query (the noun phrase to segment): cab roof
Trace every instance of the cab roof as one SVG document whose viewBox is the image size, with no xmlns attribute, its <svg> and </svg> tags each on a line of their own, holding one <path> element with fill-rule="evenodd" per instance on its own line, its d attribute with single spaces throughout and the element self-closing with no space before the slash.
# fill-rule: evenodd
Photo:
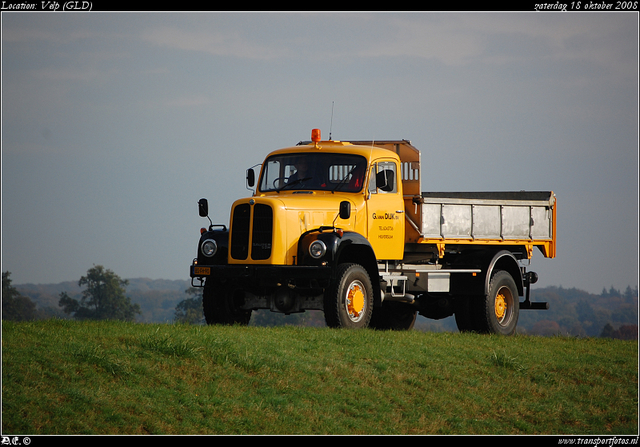
<svg viewBox="0 0 640 447">
<path fill-rule="evenodd" d="M 280 149 L 270 152 L 267 157 L 280 154 L 297 153 L 303 152 L 310 153 L 323 153 L 350 154 L 363 156 L 370 160 L 385 157 L 389 158 L 399 159 L 398 155 L 391 151 L 372 145 L 362 145 L 344 141 L 328 140 L 314 142 L 308 141 L 302 141 L 295 146 Z"/>
</svg>

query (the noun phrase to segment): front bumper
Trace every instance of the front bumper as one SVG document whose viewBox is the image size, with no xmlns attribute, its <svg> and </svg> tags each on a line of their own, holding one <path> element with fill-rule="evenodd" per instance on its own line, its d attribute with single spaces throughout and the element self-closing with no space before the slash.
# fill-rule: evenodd
<svg viewBox="0 0 640 447">
<path fill-rule="evenodd" d="M 255 284 L 268 285 L 285 284 L 289 282 L 295 282 L 299 280 L 314 280 L 319 282 L 330 280 L 332 276 L 332 269 L 328 266 L 285 266 L 263 265 L 201 265 L 191 264 L 190 269 L 191 285 L 194 287 L 203 287 L 204 281 L 209 279 L 216 280 L 238 280 Z"/>
</svg>

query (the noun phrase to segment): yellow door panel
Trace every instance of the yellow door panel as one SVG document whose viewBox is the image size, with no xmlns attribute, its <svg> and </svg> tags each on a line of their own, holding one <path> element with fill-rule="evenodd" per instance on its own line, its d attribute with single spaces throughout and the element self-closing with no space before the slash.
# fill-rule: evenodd
<svg viewBox="0 0 640 447">
<path fill-rule="evenodd" d="M 368 198 L 367 202 L 368 222 L 368 237 L 378 260 L 397 260 L 403 258 L 404 248 L 404 232 L 405 228 L 404 215 L 404 203 L 401 190 L 398 186 L 398 166 L 394 160 L 381 159 L 374 162 L 370 168 Z"/>
</svg>

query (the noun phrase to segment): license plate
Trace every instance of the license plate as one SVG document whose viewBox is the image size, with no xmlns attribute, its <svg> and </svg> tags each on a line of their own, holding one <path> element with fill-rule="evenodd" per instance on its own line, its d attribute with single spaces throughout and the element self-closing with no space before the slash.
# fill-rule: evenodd
<svg viewBox="0 0 640 447">
<path fill-rule="evenodd" d="M 194 273 L 196 276 L 199 275 L 207 276 L 210 275 L 210 267 L 203 267 L 195 266 L 194 269 Z"/>
</svg>

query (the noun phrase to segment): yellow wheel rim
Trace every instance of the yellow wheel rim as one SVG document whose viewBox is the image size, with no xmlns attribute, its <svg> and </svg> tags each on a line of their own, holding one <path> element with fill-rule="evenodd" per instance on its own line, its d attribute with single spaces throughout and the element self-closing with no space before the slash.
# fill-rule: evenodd
<svg viewBox="0 0 640 447">
<path fill-rule="evenodd" d="M 508 314 L 509 308 L 512 304 L 512 299 L 511 294 L 508 288 L 502 288 L 496 295 L 494 308 L 496 317 L 498 322 L 502 323 Z"/>
<path fill-rule="evenodd" d="M 350 318 L 354 321 L 359 320 L 362 316 L 365 305 L 365 299 L 364 286 L 358 281 L 354 281 L 350 286 L 347 292 L 346 303 L 346 307 Z"/>
<path fill-rule="evenodd" d="M 502 293 L 498 293 L 495 299 L 495 313 L 498 320 L 501 321 L 504 317 L 506 313 L 507 307 L 507 301 L 505 295 L 501 292 Z"/>
</svg>

